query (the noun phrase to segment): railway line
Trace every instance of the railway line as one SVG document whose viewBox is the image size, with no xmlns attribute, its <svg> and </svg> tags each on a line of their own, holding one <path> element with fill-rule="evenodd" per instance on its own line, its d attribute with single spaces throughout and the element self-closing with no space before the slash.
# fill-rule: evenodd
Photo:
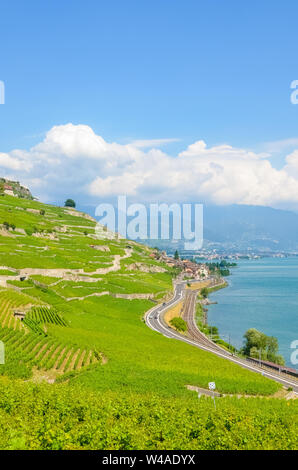
<svg viewBox="0 0 298 470">
<path fill-rule="evenodd" d="M 197 328 L 195 320 L 195 311 L 197 291 L 185 289 L 186 281 L 179 281 L 174 286 L 174 294 L 172 298 L 169 302 L 154 307 L 147 312 L 145 316 L 145 322 L 149 328 L 162 334 L 166 337 L 179 340 L 199 348 L 210 352 L 237 364 L 244 368 L 260 374 L 278 382 L 288 388 L 291 387 L 296 394 L 298 394 L 298 383 L 297 379 L 293 377 L 289 377 L 285 374 L 276 372 L 251 363 L 244 358 L 240 358 L 217 345 L 201 332 Z M 181 334 L 167 325 L 164 319 L 165 312 L 182 300 L 183 300 L 183 308 L 182 315 L 188 325 L 188 329 L 189 337 Z"/>
<path fill-rule="evenodd" d="M 197 341 L 201 344 L 209 347 L 215 350 L 218 350 L 224 353 L 227 351 L 217 345 L 212 341 L 203 333 L 199 330 L 196 324 L 195 314 L 196 310 L 196 305 L 198 290 L 186 290 L 185 292 L 183 309 L 182 312 L 182 317 L 186 322 L 188 326 L 188 334 L 190 338 Z"/>
</svg>

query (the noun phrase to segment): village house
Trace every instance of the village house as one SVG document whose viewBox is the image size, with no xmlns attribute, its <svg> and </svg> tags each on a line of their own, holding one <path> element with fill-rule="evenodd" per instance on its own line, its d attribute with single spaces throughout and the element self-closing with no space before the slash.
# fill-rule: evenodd
<svg viewBox="0 0 298 470">
<path fill-rule="evenodd" d="M 6 194 L 11 196 L 15 196 L 13 189 L 14 188 L 10 185 L 6 183 L 5 182 L 3 186 L 4 194 Z"/>
<path fill-rule="evenodd" d="M 183 274 L 190 278 L 193 278 L 198 280 L 203 278 L 207 278 L 209 276 L 209 272 L 208 267 L 204 264 L 198 264 L 190 260 L 186 259 L 182 260 L 167 256 L 166 252 L 162 251 L 161 253 L 158 252 L 153 255 L 161 261 L 165 262 L 168 266 L 172 268 L 176 267 L 182 269 Z"/>
</svg>

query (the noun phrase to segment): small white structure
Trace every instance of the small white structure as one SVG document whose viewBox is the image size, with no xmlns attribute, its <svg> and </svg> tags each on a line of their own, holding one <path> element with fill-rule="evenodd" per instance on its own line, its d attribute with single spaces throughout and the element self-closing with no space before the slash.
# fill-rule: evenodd
<svg viewBox="0 0 298 470">
<path fill-rule="evenodd" d="M 14 191 L 9 189 L 5 189 L 4 192 L 4 194 L 12 196 L 16 196 L 15 195 Z"/>
</svg>

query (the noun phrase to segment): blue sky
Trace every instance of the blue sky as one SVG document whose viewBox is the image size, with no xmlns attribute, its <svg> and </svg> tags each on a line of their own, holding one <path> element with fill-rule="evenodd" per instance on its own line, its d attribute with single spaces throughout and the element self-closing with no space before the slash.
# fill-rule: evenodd
<svg viewBox="0 0 298 470">
<path fill-rule="evenodd" d="M 45 0 L 5 1 L 1 3 L 0 28 L 1 49 L 0 62 L 0 78 L 5 84 L 5 105 L 0 105 L 0 152 L 15 159 L 20 158 L 13 150 L 22 149 L 27 159 L 32 159 L 31 148 L 39 144 L 54 126 L 63 126 L 68 124 L 88 126 L 107 142 L 115 142 L 123 146 L 136 140 L 163 139 L 176 139 L 159 148 L 174 159 L 190 145 L 202 139 L 211 148 L 224 144 L 258 153 L 270 150 L 270 166 L 279 170 L 285 166 L 285 157 L 298 148 L 298 107 L 290 103 L 290 83 L 298 77 L 297 43 L 298 39 L 297 21 L 298 7 L 297 1 L 255 0 L 244 2 L 225 0 L 195 1 L 191 0 L 107 1 Z M 229 197 L 223 196 L 223 203 L 252 203 L 295 208 L 298 202 L 292 196 L 295 192 L 295 181 L 285 181 L 282 174 L 278 185 L 292 185 L 291 192 L 278 201 L 267 194 L 254 201 L 249 195 Z M 83 198 L 87 199 L 92 194 L 85 189 L 100 176 L 106 180 L 110 175 L 96 167 L 93 180 L 88 171 L 84 181 L 76 177 L 69 182 L 69 190 L 77 181 Z M 37 169 L 36 162 L 23 178 L 25 183 L 44 177 L 44 183 L 60 186 L 58 180 L 52 181 L 44 163 Z M 20 165 L 7 164 L 1 172 L 6 176 L 20 177 Z M 41 190 L 36 181 L 36 193 L 52 202 L 55 198 L 53 189 Z M 79 173 L 81 166 L 91 165 L 84 151 L 76 163 Z M 296 162 L 294 156 L 291 160 L 290 178 L 296 178 Z M 108 192 L 93 191 L 93 197 L 108 197 Z M 208 199 L 210 191 L 205 190 L 196 196 Z M 220 203 L 220 197 L 212 195 L 211 202 Z M 267 143 L 282 141 L 277 147 Z M 55 151 L 51 149 L 51 158 L 55 159 Z M 288 146 L 284 140 L 293 139 Z M 64 195 L 60 190 L 57 200 Z M 152 194 L 153 188 L 143 194 Z M 124 165 L 117 160 L 119 168 Z"/>
</svg>

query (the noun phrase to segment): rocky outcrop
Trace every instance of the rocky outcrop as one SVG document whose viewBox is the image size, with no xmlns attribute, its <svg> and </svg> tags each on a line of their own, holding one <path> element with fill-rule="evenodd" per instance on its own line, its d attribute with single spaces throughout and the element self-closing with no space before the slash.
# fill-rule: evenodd
<svg viewBox="0 0 298 470">
<path fill-rule="evenodd" d="M 126 299 L 130 300 L 137 299 L 146 299 L 150 300 L 154 299 L 154 294 L 152 293 L 143 293 L 125 294 L 121 294 L 117 293 L 115 294 L 111 294 L 112 297 Z"/>
<path fill-rule="evenodd" d="M 89 220 L 93 222 L 97 222 L 93 217 L 88 214 L 84 213 L 79 211 L 74 208 L 68 209 L 67 208 L 64 210 L 65 214 L 66 214 L 77 217 L 83 218 Z"/>
<path fill-rule="evenodd" d="M 31 208 L 27 208 L 26 210 L 31 213 L 39 215 L 40 214 L 40 210 Z"/>
<path fill-rule="evenodd" d="M 18 197 L 32 200 L 34 198 L 33 197 L 29 189 L 21 185 L 19 182 L 5 179 L 6 178 L 0 178 L 0 194 L 4 195 L 5 194 L 12 195 Z"/>
<path fill-rule="evenodd" d="M 110 252 L 110 248 L 108 246 L 104 245 L 88 245 L 92 248 L 99 251 L 106 252 Z"/>
<path fill-rule="evenodd" d="M 40 238 L 52 240 L 59 240 L 59 238 L 53 233 L 48 233 L 44 232 L 44 233 L 39 232 L 35 232 L 31 235 L 38 238 Z"/>
<path fill-rule="evenodd" d="M 127 266 L 127 270 L 132 271 L 138 271 L 150 273 L 161 273 L 166 272 L 166 269 L 163 268 L 159 266 L 151 265 L 144 264 L 144 263 L 137 262 Z"/>
</svg>

